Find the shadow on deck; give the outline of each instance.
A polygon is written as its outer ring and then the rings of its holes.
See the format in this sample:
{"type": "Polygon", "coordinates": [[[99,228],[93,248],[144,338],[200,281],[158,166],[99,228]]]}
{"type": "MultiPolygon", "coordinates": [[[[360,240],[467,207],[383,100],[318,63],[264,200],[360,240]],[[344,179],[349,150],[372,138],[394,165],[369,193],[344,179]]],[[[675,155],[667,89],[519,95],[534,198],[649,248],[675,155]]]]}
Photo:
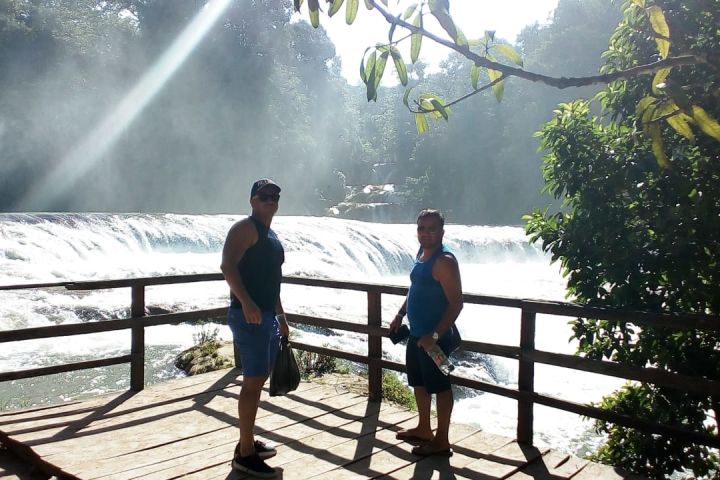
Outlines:
{"type": "MultiPolygon", "coordinates": [[[[70,479],[157,479],[194,478],[206,480],[247,478],[232,471],[230,461],[238,436],[236,426],[237,398],[240,382],[234,369],[180,379],[149,387],[138,393],[128,392],[58,405],[0,413],[0,443],[34,467],[18,472],[15,478],[38,478],[38,472],[70,479]]],[[[469,426],[453,424],[451,434],[455,455],[449,458],[417,458],[410,453],[411,445],[394,439],[396,430],[414,425],[414,413],[387,403],[368,402],[366,397],[348,391],[343,386],[304,382],[289,396],[269,398],[264,391],[256,424],[260,436],[277,445],[279,454],[267,462],[285,479],[323,477],[329,478],[468,479],[636,479],[641,478],[547,449],[523,446],[509,438],[487,434],[469,426]]]]}

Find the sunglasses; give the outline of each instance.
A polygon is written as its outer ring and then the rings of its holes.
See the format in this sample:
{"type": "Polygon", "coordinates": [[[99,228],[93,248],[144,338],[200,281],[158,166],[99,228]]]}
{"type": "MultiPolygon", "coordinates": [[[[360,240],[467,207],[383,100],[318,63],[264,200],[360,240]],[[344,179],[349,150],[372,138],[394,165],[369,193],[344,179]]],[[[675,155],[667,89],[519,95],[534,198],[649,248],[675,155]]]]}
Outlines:
{"type": "Polygon", "coordinates": [[[419,233],[423,233],[434,234],[438,233],[442,230],[441,229],[440,227],[432,226],[427,227],[425,226],[418,226],[417,228],[417,232],[419,233]]]}
{"type": "Polygon", "coordinates": [[[279,202],[280,196],[279,194],[272,194],[260,193],[256,196],[258,197],[260,201],[265,202],[275,202],[275,203],[279,202]]]}

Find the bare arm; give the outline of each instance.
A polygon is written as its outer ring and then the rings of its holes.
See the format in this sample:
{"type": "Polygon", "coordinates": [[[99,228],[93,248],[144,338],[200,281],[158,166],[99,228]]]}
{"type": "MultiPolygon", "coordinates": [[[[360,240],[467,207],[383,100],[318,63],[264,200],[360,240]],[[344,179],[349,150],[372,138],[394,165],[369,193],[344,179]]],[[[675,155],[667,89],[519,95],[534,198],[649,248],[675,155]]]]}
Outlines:
{"type": "Polygon", "coordinates": [[[223,247],[221,269],[226,280],[232,292],[240,302],[247,322],[253,324],[261,324],[261,312],[248,293],[237,268],[237,265],[243,257],[246,251],[257,242],[258,236],[256,228],[250,219],[245,219],[233,225],[228,233],[223,247]]]}
{"type": "Polygon", "coordinates": [[[389,326],[389,331],[392,332],[397,331],[401,324],[407,312],[407,296],[404,301],[397,314],[391,322],[389,326]]]}
{"type": "MultiPolygon", "coordinates": [[[[452,255],[444,254],[438,258],[433,266],[433,278],[439,282],[443,290],[448,301],[448,305],[435,329],[440,336],[450,329],[459,315],[463,307],[463,298],[460,274],[458,264],[455,258],[452,255]]],[[[418,346],[425,349],[431,347],[435,342],[431,335],[427,335],[418,340],[418,346]]]]}

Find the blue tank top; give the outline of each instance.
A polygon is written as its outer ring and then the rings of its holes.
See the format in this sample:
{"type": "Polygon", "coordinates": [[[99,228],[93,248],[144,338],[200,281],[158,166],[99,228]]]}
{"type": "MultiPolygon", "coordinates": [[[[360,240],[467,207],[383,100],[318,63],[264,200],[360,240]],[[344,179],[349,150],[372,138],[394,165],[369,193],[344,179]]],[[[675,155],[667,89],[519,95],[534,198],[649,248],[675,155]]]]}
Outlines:
{"type": "MultiPolygon", "coordinates": [[[[407,315],[409,320],[411,336],[418,338],[432,333],[436,328],[449,303],[440,283],[432,277],[432,271],[435,261],[443,254],[453,254],[442,244],[425,262],[421,261],[422,249],[418,254],[415,264],[410,274],[411,284],[408,295],[407,304],[407,315]]],[[[449,335],[450,329],[442,336],[449,335]]]]}
{"type": "MultiPolygon", "coordinates": [[[[261,311],[274,312],[279,296],[282,277],[282,265],[284,261],[284,249],[274,231],[267,228],[262,222],[252,217],[249,217],[255,226],[258,236],[257,242],[247,250],[237,265],[240,276],[249,295],[261,311]]],[[[241,308],[241,302],[231,293],[231,307],[241,308]]]]}

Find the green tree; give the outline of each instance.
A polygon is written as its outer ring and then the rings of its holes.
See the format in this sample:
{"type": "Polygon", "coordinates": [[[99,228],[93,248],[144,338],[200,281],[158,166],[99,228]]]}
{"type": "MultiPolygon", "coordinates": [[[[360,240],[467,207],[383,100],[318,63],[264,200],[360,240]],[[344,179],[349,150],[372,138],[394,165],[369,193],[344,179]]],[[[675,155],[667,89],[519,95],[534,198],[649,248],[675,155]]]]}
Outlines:
{"type": "MultiPolygon", "coordinates": [[[[547,155],[542,166],[547,188],[565,206],[561,212],[535,211],[529,218],[528,231],[563,266],[570,296],[584,304],[665,312],[720,313],[720,294],[716,288],[720,275],[720,151],[711,118],[720,117],[718,66],[711,63],[680,68],[661,78],[638,77],[610,84],[598,97],[608,115],[605,119],[592,115],[587,100],[561,105],[540,133],[547,155]],[[698,104],[709,109],[700,114],[698,104]]],[[[716,332],[688,330],[680,332],[651,327],[638,328],[620,321],[576,320],[573,335],[579,340],[580,352],[593,359],[607,359],[637,366],[655,366],[669,371],[720,380],[720,338],[716,332]]],[[[699,445],[689,445],[676,438],[647,434],[598,420],[595,428],[607,434],[607,441],[593,457],[597,460],[618,465],[656,479],[684,470],[715,478],[720,475],[720,463],[714,451],[699,445]]],[[[718,435],[719,398],[641,383],[630,384],[602,400],[602,407],[695,431],[718,435]]],[[[719,1],[693,2],[662,0],[643,8],[663,8],[670,32],[683,32],[672,36],[672,51],[696,53],[719,51],[720,41],[718,26],[719,1]]],[[[639,2],[629,1],[624,4],[624,18],[611,39],[605,72],[613,72],[651,61],[658,53],[657,37],[639,2]]]]}

